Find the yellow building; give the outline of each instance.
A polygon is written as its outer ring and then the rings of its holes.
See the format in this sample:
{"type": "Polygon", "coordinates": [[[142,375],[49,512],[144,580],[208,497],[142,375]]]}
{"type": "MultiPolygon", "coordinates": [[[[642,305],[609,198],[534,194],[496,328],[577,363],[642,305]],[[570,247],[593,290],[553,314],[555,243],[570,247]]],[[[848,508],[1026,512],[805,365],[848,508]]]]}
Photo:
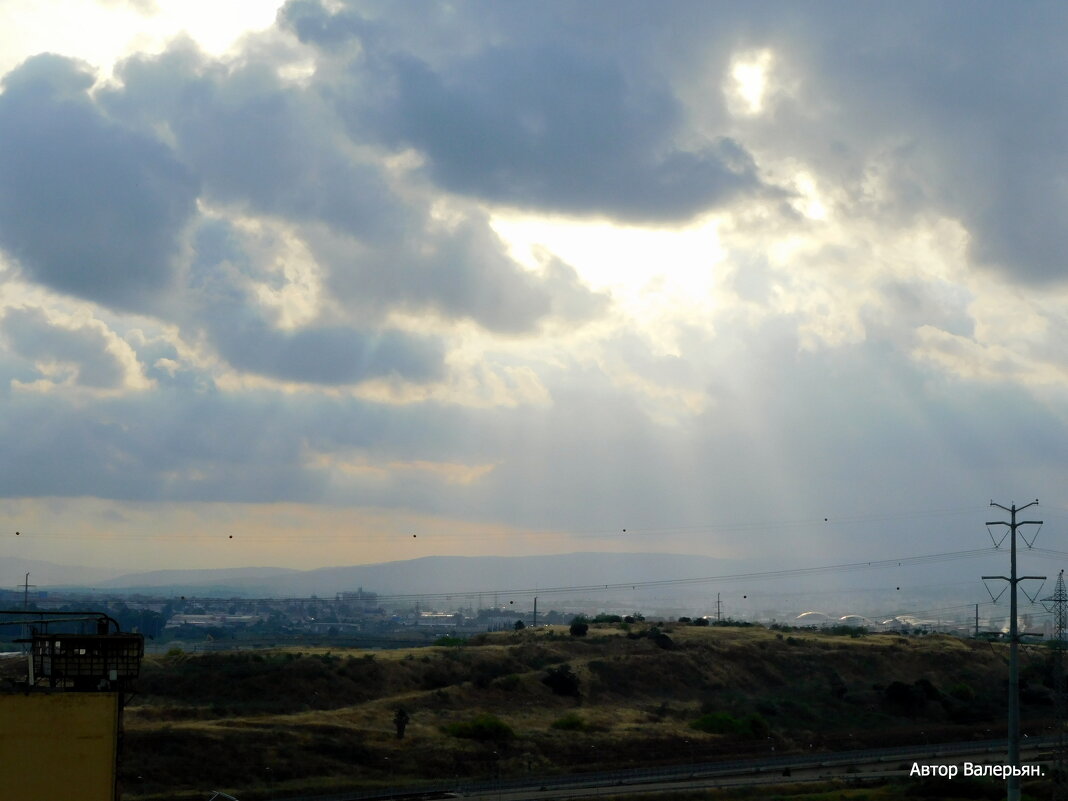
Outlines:
{"type": "Polygon", "coordinates": [[[8,801],[114,801],[116,794],[116,766],[119,725],[119,694],[115,692],[63,692],[32,690],[24,693],[0,694],[0,797],[8,801]]]}

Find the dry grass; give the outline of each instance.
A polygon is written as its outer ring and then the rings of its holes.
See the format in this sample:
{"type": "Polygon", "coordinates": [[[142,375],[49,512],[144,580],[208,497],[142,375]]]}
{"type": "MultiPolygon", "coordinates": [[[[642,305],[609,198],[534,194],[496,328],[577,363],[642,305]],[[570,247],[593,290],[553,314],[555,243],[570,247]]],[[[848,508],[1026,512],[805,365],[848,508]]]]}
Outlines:
{"type": "Polygon", "coordinates": [[[367,652],[314,649],[175,658],[153,657],[145,661],[145,691],[127,711],[127,779],[127,799],[149,801],[165,787],[188,788],[209,778],[241,790],[234,795],[254,801],[258,793],[305,792],[466,776],[560,772],[706,759],[823,743],[828,747],[865,744],[855,735],[873,731],[879,744],[914,737],[917,729],[951,738],[967,736],[971,729],[951,720],[952,701],[932,702],[911,718],[885,706],[880,685],[924,679],[944,691],[964,681],[978,695],[1000,696],[1005,664],[990,645],[937,636],[911,640],[873,635],[856,639],[805,632],[778,633],[761,628],[690,627],[664,626],[674,645],[667,651],[648,637],[631,638],[617,627],[592,627],[586,638],[570,638],[565,627],[483,635],[475,645],[367,652]],[[762,718],[770,727],[771,742],[694,731],[689,723],[706,711],[762,718]],[[489,744],[447,736],[445,727],[483,714],[497,716],[516,732],[513,742],[489,744]],[[580,681],[581,699],[555,696],[542,681],[548,667],[567,664],[580,681]],[[412,715],[404,740],[396,739],[392,713],[401,705],[412,715]],[[572,711],[587,725],[581,730],[554,730],[553,723],[572,711]],[[270,698],[257,695],[266,686],[270,698]]]}

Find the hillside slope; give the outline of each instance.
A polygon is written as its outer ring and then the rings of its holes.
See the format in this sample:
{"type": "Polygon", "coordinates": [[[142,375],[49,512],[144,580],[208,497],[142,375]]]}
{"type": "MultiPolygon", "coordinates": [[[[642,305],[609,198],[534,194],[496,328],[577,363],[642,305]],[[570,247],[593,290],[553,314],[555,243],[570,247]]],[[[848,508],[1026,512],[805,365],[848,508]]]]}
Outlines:
{"type": "MultiPolygon", "coordinates": [[[[562,627],[479,637],[476,644],[397,651],[328,653],[241,652],[153,658],[145,666],[134,705],[128,708],[124,781],[128,796],[148,798],[174,788],[231,787],[244,799],[338,787],[366,787],[473,776],[542,774],[797,751],[999,736],[1003,732],[1005,668],[1003,646],[948,637],[844,636],[750,628],[703,628],[671,624],[659,631],[646,626],[592,628],[586,638],[574,638],[562,627]],[[403,739],[397,738],[393,715],[402,706],[410,719],[403,739]]],[[[1024,726],[1039,727],[1051,708],[1043,655],[1033,655],[1023,666],[1024,726]]]]}

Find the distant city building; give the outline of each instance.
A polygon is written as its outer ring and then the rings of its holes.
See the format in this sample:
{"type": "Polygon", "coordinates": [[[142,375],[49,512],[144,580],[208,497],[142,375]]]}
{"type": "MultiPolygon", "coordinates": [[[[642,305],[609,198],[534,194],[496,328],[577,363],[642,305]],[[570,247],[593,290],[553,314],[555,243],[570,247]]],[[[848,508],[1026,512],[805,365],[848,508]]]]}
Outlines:
{"type": "Polygon", "coordinates": [[[348,591],[338,593],[337,600],[342,603],[347,604],[350,608],[351,613],[356,614],[370,614],[378,611],[378,594],[374,592],[364,591],[361,586],[356,592],[348,591]]]}
{"type": "Polygon", "coordinates": [[[441,627],[455,628],[464,621],[462,615],[454,613],[438,612],[421,612],[414,617],[413,622],[418,626],[441,627]]]}
{"type": "Polygon", "coordinates": [[[164,626],[165,629],[177,628],[184,625],[206,628],[213,627],[217,628],[238,627],[254,624],[262,619],[259,615],[202,614],[201,614],[174,614],[164,626]]]}

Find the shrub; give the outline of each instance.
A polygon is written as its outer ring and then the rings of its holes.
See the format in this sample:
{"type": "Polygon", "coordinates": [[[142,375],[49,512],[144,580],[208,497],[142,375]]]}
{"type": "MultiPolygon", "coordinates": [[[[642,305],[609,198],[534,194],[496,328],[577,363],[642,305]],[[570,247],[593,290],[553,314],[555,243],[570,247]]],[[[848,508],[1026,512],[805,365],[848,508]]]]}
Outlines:
{"type": "Polygon", "coordinates": [[[715,734],[736,734],[740,733],[742,726],[741,722],[729,713],[721,712],[706,713],[691,723],[690,727],[697,730],[715,734]]]}
{"type": "Polygon", "coordinates": [[[466,639],[464,638],[453,635],[443,635],[435,640],[433,644],[436,646],[461,646],[466,644],[466,639]]]}
{"type": "Polygon", "coordinates": [[[468,721],[461,721],[450,724],[444,727],[445,733],[455,737],[485,741],[499,742],[515,738],[515,732],[505,723],[495,716],[488,714],[482,714],[468,721]]]}
{"type": "Polygon", "coordinates": [[[619,623],[623,622],[623,618],[619,615],[615,614],[602,613],[597,615],[592,619],[591,623],[619,623]]]}
{"type": "Polygon", "coordinates": [[[674,647],[674,642],[669,635],[662,632],[657,632],[652,638],[655,644],[659,647],[665,650],[672,650],[674,647]]]}
{"type": "Polygon", "coordinates": [[[542,681],[547,686],[557,695],[579,698],[580,694],[580,682],[567,663],[554,668],[549,668],[542,681]]]}
{"type": "Polygon", "coordinates": [[[953,697],[963,702],[972,702],[975,698],[975,693],[972,687],[968,684],[964,682],[958,682],[950,687],[949,694],[953,697]]]}
{"type": "Polygon", "coordinates": [[[701,716],[690,724],[691,728],[713,734],[728,734],[742,737],[765,738],[770,732],[770,726],[762,716],[756,713],[751,714],[742,719],[738,719],[728,713],[722,712],[712,712],[701,716]]]}
{"type": "Polygon", "coordinates": [[[894,711],[910,716],[919,715],[924,709],[927,702],[927,695],[922,687],[915,685],[909,685],[899,681],[894,681],[885,688],[884,695],[884,703],[894,711]]]}
{"type": "Polygon", "coordinates": [[[570,713],[553,722],[550,727],[558,730],[571,731],[587,731],[590,727],[577,713],[570,713]]]}
{"type": "Polygon", "coordinates": [[[577,617],[571,622],[569,629],[571,636],[576,637],[581,637],[586,636],[589,629],[589,625],[585,618],[577,617]]]}
{"type": "Polygon", "coordinates": [[[509,691],[513,691],[520,686],[520,678],[516,673],[512,673],[499,677],[492,682],[492,685],[502,690],[509,691]]]}
{"type": "Polygon", "coordinates": [[[824,629],[825,633],[838,636],[849,636],[852,638],[857,638],[869,634],[869,629],[862,626],[853,626],[842,624],[837,624],[824,629]]]}

